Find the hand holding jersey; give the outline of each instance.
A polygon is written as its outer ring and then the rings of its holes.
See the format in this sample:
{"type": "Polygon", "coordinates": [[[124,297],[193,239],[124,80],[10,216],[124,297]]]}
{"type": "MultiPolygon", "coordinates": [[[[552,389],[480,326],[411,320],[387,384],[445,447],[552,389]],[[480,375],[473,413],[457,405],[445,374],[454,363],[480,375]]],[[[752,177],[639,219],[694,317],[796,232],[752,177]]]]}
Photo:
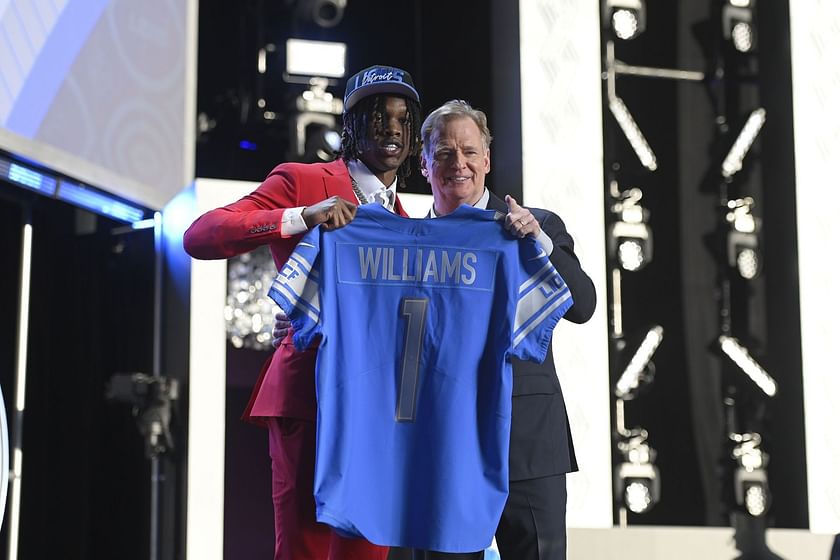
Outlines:
{"type": "Polygon", "coordinates": [[[536,238],[540,236],[541,230],[539,223],[528,208],[520,206],[512,196],[506,194],[505,201],[509,208],[509,212],[505,217],[504,221],[506,229],[519,238],[523,238],[529,235],[536,238]]]}
{"type": "Polygon", "coordinates": [[[314,205],[306,207],[302,210],[302,217],[308,230],[320,224],[327,230],[332,230],[345,226],[354,218],[356,210],[356,205],[338,196],[332,196],[314,205]]]}

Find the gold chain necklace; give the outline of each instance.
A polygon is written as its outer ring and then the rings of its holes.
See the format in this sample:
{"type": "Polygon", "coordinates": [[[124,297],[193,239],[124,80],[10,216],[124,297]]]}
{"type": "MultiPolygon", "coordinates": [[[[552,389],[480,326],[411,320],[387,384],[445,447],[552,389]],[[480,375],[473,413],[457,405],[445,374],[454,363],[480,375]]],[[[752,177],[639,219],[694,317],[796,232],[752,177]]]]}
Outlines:
{"type": "Polygon", "coordinates": [[[358,185],[356,180],[350,175],[351,182],[351,186],[360,204],[366,204],[371,202],[365,194],[361,190],[358,185]]]}

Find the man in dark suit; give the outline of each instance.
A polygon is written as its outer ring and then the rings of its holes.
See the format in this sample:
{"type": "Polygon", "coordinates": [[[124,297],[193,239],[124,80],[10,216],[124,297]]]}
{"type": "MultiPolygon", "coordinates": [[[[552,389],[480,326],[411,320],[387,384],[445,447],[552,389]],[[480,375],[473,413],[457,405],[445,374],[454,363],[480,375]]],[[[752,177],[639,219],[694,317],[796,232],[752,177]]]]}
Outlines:
{"type": "MultiPolygon", "coordinates": [[[[514,359],[514,378],[510,456],[510,493],[495,537],[503,560],[558,560],[566,557],[566,488],[565,473],[578,470],[564,400],[550,349],[547,358],[541,365],[514,359]]],[[[422,125],[423,150],[421,154],[421,172],[431,184],[434,200],[430,215],[434,217],[449,214],[462,204],[497,210],[505,215],[505,225],[515,236],[535,236],[572,292],[574,304],[564,317],[573,323],[583,323],[593,315],[596,302],[594,284],[582,269],[574,251],[574,244],[561,219],[551,211],[522,207],[509,195],[503,201],[485,188],[484,179],[490,168],[490,135],[485,114],[463,101],[451,101],[431,112],[422,125]]],[[[439,553],[415,553],[415,558],[453,558],[439,553]]]]}
{"type": "MultiPolygon", "coordinates": [[[[513,359],[514,378],[509,469],[510,493],[495,535],[503,560],[560,560],[566,557],[566,473],[576,471],[577,467],[566,409],[551,350],[544,363],[539,364],[513,359]]],[[[546,210],[522,207],[511,196],[501,199],[485,188],[484,179],[490,168],[490,135],[485,114],[462,101],[450,101],[431,113],[422,125],[423,150],[421,154],[421,172],[431,184],[434,200],[429,216],[435,217],[449,214],[462,204],[496,210],[505,215],[505,225],[515,236],[535,236],[569,287],[575,303],[564,317],[573,323],[583,323],[593,315],[596,302],[594,284],[582,269],[574,251],[574,243],[563,222],[556,214],[546,210]]],[[[416,560],[478,560],[484,553],[452,554],[427,551],[393,551],[391,556],[416,560]]],[[[284,334],[288,324],[281,316],[275,326],[275,345],[284,334]]]]}

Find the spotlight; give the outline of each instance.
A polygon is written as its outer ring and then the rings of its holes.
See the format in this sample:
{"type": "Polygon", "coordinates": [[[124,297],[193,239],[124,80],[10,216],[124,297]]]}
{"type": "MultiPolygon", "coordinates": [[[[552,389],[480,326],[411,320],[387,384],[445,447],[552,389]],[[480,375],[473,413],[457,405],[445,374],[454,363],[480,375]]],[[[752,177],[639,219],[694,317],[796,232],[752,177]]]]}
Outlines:
{"type": "Polygon", "coordinates": [[[737,339],[726,335],[721,335],[718,340],[721,349],[740,369],[766,396],[771,397],[775,396],[777,392],[777,383],[751,356],[745,347],[743,347],[737,339]]]}
{"type": "Polygon", "coordinates": [[[754,51],[756,46],[756,40],[754,22],[754,17],[755,0],[728,0],[723,7],[722,14],[723,35],[725,39],[731,41],[737,51],[743,53],[754,51]]]}
{"type": "Polygon", "coordinates": [[[651,260],[653,251],[652,232],[647,222],[649,217],[649,211],[639,204],[643,194],[639,188],[632,188],[619,194],[616,201],[612,207],[612,212],[617,216],[617,220],[610,226],[610,252],[624,270],[631,271],[639,270],[651,260]]]}
{"type": "Polygon", "coordinates": [[[346,43],[296,39],[292,38],[286,41],[286,82],[291,77],[317,77],[338,79],[344,77],[346,73],[346,57],[347,47],[346,43]]]}
{"type": "Polygon", "coordinates": [[[311,161],[328,162],[334,160],[341,146],[341,137],[334,123],[330,124],[312,123],[307,126],[305,133],[305,140],[303,156],[303,161],[311,161]]]}
{"type": "Polygon", "coordinates": [[[744,434],[733,433],[729,436],[734,445],[731,454],[736,463],[734,475],[734,493],[736,506],[755,518],[763,516],[768,512],[771,500],[766,469],[770,457],[760,448],[761,438],[760,434],[752,432],[744,434]]]}
{"type": "Polygon", "coordinates": [[[631,401],[636,395],[637,389],[642,385],[652,380],[653,365],[651,359],[656,350],[663,340],[664,330],[661,326],[657,325],[650,329],[636,351],[616,384],[615,393],[618,398],[631,401]]]}
{"type": "Polygon", "coordinates": [[[330,28],[336,26],[343,18],[347,0],[300,0],[297,4],[296,11],[296,15],[301,22],[312,23],[323,28],[330,28]]]}
{"type": "Polygon", "coordinates": [[[727,205],[728,211],[725,218],[731,228],[727,233],[727,257],[729,266],[735,268],[741,277],[748,280],[755,278],[761,272],[761,256],[759,250],[758,234],[761,224],[760,219],[754,216],[752,212],[754,201],[750,196],[742,199],[728,200],[727,205]]]}
{"type": "Polygon", "coordinates": [[[603,23],[605,27],[610,27],[617,38],[624,40],[629,40],[635,38],[645,30],[646,24],[646,10],[644,0],[605,0],[602,13],[603,23]]]}
{"type": "Polygon", "coordinates": [[[616,498],[621,500],[628,509],[637,514],[645,513],[653,507],[660,500],[660,482],[658,469],[654,464],[656,453],[646,442],[648,435],[645,429],[636,429],[618,443],[618,448],[622,455],[623,461],[619,466],[616,472],[614,481],[616,498]]]}
{"type": "Polygon", "coordinates": [[[106,400],[129,404],[137,426],[144,440],[147,458],[157,457],[175,449],[175,443],[170,429],[173,412],[172,403],[178,400],[180,394],[178,381],[169,377],[148,375],[144,373],[115,373],[106,386],[106,400]]]}
{"type": "Polygon", "coordinates": [[[310,88],[302,93],[296,100],[296,108],[297,112],[291,120],[294,153],[290,154],[290,159],[303,162],[332,161],[335,157],[340,144],[340,136],[337,119],[343,109],[342,101],[326,91],[327,80],[323,78],[311,78],[310,83],[310,88]]]}
{"type": "Polygon", "coordinates": [[[758,108],[752,112],[728,153],[721,167],[721,173],[724,178],[730,178],[736,173],[742,169],[744,158],[756,139],[766,120],[766,111],[762,108],[758,108]]]}
{"type": "Polygon", "coordinates": [[[641,164],[651,171],[655,171],[657,167],[656,157],[647,141],[626,105],[620,97],[614,96],[609,100],[609,108],[637,156],[641,164]]]}

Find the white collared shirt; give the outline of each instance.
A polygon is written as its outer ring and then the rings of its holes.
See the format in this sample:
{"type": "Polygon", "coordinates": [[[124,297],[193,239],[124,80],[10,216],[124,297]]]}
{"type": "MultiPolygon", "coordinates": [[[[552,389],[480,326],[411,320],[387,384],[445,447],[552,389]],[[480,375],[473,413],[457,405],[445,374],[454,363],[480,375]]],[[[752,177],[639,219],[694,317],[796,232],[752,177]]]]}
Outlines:
{"type": "Polygon", "coordinates": [[[397,180],[396,176],[391,185],[386,187],[382,183],[369,169],[364,163],[358,160],[352,160],[346,163],[351,176],[356,182],[358,187],[368,200],[362,201],[358,201],[362,204],[381,201],[376,195],[382,196],[382,192],[390,200],[390,204],[385,207],[390,211],[394,212],[394,203],[396,199],[396,194],[397,180]]]}
{"type": "MultiPolygon", "coordinates": [[[[553,251],[553,242],[546,232],[540,229],[540,233],[537,237],[537,241],[543,250],[550,256],[553,251]]],[[[472,206],[479,209],[487,209],[490,197],[490,191],[485,187],[481,198],[472,206]]],[[[429,217],[434,218],[438,217],[435,211],[433,204],[429,212],[429,217]]]]}
{"type": "MultiPolygon", "coordinates": [[[[390,186],[385,187],[382,183],[364,163],[358,160],[351,160],[347,162],[349,174],[355,181],[361,192],[366,196],[368,200],[358,200],[359,204],[365,204],[375,202],[383,204],[389,211],[393,212],[395,206],[397,181],[396,177],[390,186]],[[387,205],[383,198],[387,199],[387,205]]],[[[281,236],[287,237],[306,232],[308,229],[303,218],[302,214],[305,207],[296,207],[284,210],[281,225],[281,236]]]]}

